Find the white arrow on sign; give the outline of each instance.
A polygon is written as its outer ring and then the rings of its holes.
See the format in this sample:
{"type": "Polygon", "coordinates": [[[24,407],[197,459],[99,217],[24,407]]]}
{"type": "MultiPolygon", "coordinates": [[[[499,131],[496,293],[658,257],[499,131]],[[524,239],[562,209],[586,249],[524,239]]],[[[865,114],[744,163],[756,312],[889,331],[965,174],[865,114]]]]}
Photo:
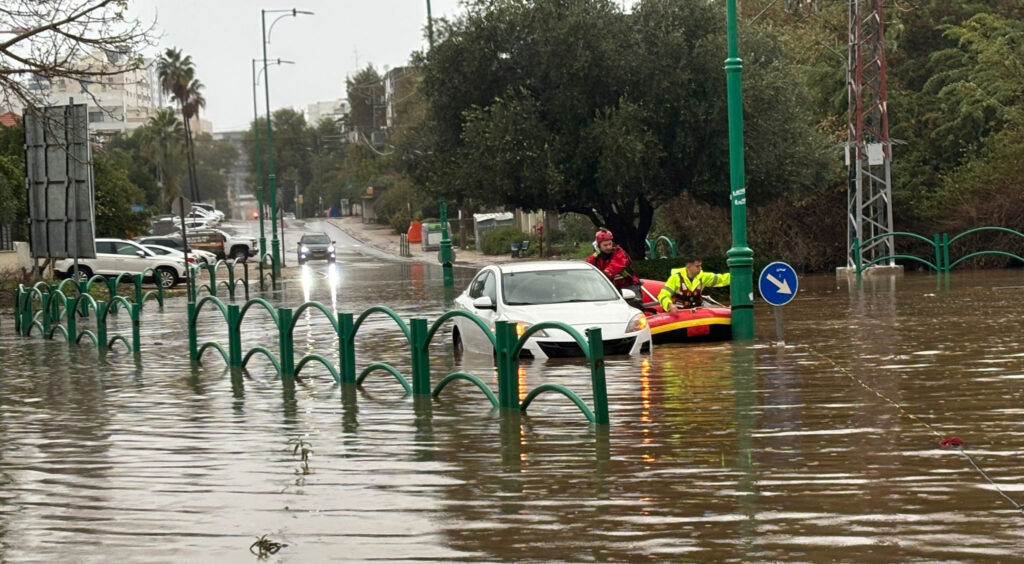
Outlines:
{"type": "Polygon", "coordinates": [[[781,281],[776,278],[771,274],[767,274],[766,277],[767,280],[776,286],[778,293],[783,294],[792,294],[792,291],[789,286],[787,281],[781,281]]]}

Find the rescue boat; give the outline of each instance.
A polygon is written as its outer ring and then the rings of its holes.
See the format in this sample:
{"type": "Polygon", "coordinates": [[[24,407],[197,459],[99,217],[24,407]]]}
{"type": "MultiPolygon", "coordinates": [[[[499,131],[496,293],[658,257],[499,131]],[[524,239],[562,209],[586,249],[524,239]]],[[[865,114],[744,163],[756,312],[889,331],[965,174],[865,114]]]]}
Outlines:
{"type": "Polygon", "coordinates": [[[705,296],[703,306],[681,310],[674,313],[665,312],[656,298],[664,285],[663,281],[641,279],[643,304],[652,336],[653,343],[657,344],[668,343],[731,340],[731,308],[712,301],[705,296]]]}

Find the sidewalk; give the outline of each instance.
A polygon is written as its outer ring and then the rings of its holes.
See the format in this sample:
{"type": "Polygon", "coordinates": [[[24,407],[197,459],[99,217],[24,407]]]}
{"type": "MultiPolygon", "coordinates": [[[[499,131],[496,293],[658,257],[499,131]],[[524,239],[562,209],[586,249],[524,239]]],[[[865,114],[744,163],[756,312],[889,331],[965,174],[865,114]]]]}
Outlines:
{"type": "MultiPolygon", "coordinates": [[[[439,250],[424,251],[420,243],[409,243],[411,257],[400,257],[400,236],[388,225],[363,223],[360,217],[327,218],[329,222],[350,236],[364,244],[401,260],[438,264],[439,250]]],[[[516,261],[521,259],[513,259],[510,254],[496,255],[486,255],[473,249],[467,250],[453,248],[455,266],[480,267],[492,264],[516,261]]]]}

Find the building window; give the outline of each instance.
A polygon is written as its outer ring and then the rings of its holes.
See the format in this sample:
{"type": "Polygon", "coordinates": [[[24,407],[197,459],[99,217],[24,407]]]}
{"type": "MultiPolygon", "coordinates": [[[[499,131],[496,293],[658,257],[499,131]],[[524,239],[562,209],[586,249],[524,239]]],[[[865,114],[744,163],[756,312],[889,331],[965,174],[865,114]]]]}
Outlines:
{"type": "Polygon", "coordinates": [[[13,250],[12,226],[8,225],[0,225],[0,251],[8,251],[13,250]]]}
{"type": "Polygon", "coordinates": [[[88,121],[91,123],[99,123],[104,121],[104,113],[101,111],[90,111],[88,114],[88,121]]]}

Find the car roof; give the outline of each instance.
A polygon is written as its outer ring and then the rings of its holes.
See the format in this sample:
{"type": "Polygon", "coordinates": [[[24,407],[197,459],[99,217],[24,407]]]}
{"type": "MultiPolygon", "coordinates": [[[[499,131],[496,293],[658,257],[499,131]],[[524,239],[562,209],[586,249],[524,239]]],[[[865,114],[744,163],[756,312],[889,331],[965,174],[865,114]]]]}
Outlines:
{"type": "Polygon", "coordinates": [[[304,238],[308,236],[322,236],[327,237],[327,234],[324,232],[304,232],[302,236],[302,238],[304,238]]]}
{"type": "Polygon", "coordinates": [[[548,260],[546,261],[529,261],[498,264],[494,265],[502,274],[511,273],[542,271],[567,270],[585,270],[594,268],[590,264],[583,261],[563,260],[548,260]]]}

